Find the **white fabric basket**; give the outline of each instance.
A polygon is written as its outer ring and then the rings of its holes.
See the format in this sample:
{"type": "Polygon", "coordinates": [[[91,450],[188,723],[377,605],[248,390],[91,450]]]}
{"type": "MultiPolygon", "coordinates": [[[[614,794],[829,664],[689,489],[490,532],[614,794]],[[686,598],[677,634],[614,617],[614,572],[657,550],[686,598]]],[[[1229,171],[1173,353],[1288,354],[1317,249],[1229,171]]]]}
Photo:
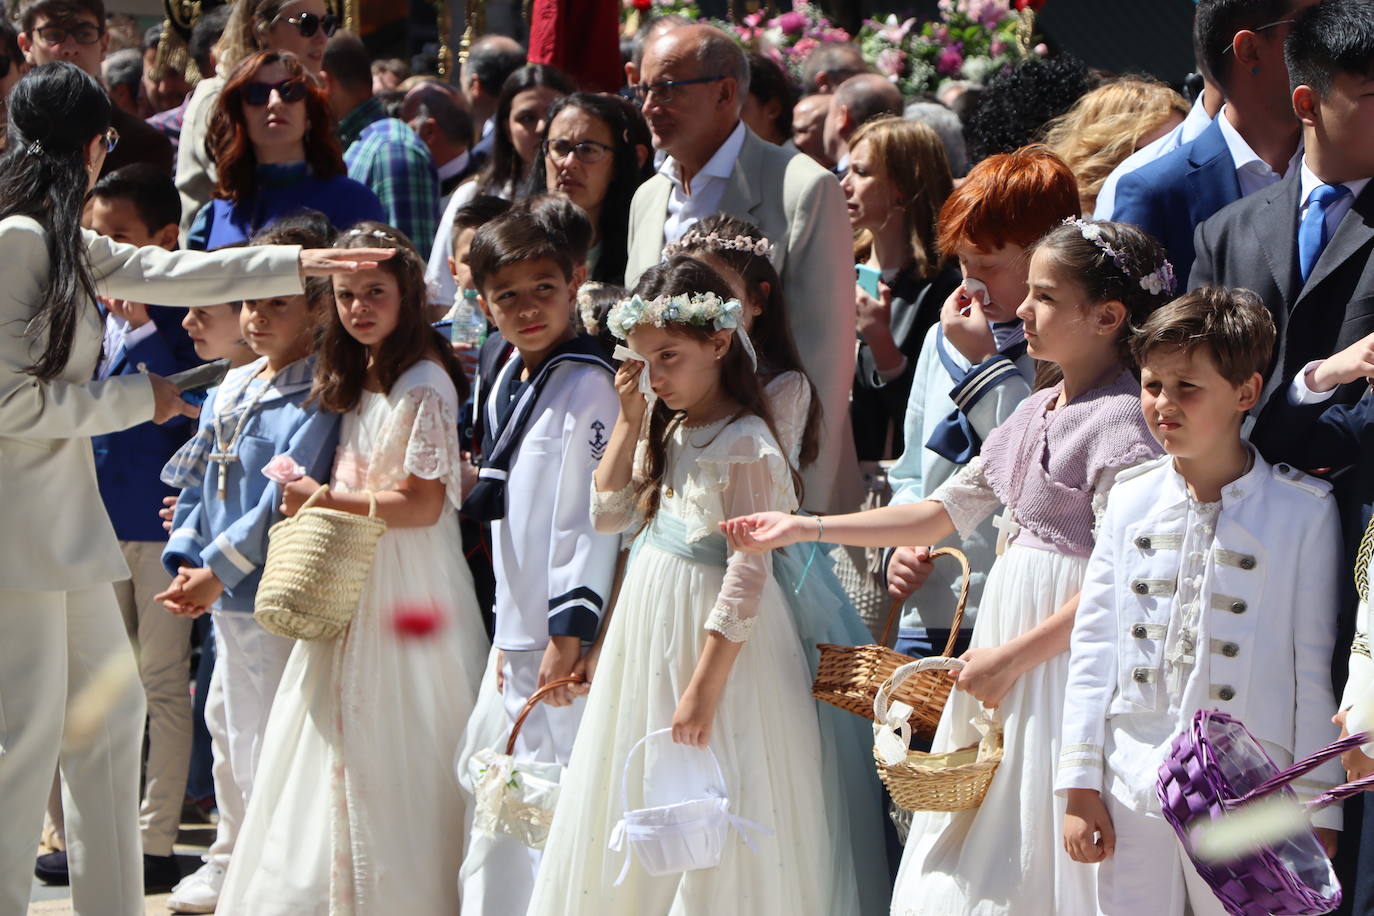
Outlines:
{"type": "Polygon", "coordinates": [[[704,751],[677,745],[682,760],[688,764],[684,771],[671,774],[676,778],[654,782],[649,793],[661,804],[635,809],[629,808],[629,778],[630,764],[637,752],[651,740],[671,739],[671,729],[660,729],[641,738],[629,751],[622,774],[622,800],[624,815],[614,829],[609,846],[616,851],[626,850],[625,863],[615,884],[622,885],[635,858],[649,875],[661,876],[717,867],[721,862],[728,828],[735,828],[752,851],[757,848],[749,830],[770,834],[773,830],[732,814],[719,761],[709,746],[704,751]]]}

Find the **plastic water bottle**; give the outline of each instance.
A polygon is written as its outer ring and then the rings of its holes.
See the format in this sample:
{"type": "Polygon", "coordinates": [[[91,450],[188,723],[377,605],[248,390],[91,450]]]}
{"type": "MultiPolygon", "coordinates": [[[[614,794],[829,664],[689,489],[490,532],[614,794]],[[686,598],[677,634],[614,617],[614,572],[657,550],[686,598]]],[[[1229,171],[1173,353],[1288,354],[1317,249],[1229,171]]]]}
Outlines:
{"type": "Polygon", "coordinates": [[[478,302],[478,292],[474,289],[463,289],[459,300],[454,307],[450,332],[452,343],[466,343],[476,348],[485,340],[488,324],[478,302]]]}

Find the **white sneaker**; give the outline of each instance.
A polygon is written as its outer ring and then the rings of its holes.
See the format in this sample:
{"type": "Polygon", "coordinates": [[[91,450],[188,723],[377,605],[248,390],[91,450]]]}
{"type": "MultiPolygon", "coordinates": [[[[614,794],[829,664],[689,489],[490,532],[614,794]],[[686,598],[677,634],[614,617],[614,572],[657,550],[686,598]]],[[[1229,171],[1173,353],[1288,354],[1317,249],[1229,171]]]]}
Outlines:
{"type": "Polygon", "coordinates": [[[177,914],[214,914],[225,878],[226,871],[224,866],[215,862],[207,861],[199,869],[182,879],[173,890],[167,902],[170,912],[177,914]]]}

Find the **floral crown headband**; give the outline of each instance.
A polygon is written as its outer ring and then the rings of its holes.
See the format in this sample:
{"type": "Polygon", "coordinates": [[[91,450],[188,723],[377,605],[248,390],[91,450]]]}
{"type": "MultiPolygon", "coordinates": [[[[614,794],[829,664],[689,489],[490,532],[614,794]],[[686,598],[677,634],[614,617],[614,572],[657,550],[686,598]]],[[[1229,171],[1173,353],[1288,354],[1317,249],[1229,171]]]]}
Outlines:
{"type": "Polygon", "coordinates": [[[684,253],[689,248],[704,248],[710,250],[733,250],[746,252],[759,257],[771,257],[774,249],[772,243],[766,238],[756,238],[746,235],[740,235],[730,238],[721,235],[717,232],[702,233],[690,228],[679,241],[666,245],[662,253],[665,260],[673,256],[684,253]]]}
{"type": "Polygon", "coordinates": [[[738,322],[743,308],[736,299],[723,300],[714,293],[694,294],[658,297],[647,301],[636,294],[616,304],[610,311],[607,318],[608,328],[615,337],[625,341],[629,332],[640,325],[649,324],[662,328],[670,324],[687,324],[719,330],[727,329],[733,331],[756,369],[757,357],[749,337],[738,322]]]}
{"type": "Polygon", "coordinates": [[[1100,224],[1074,218],[1065,218],[1064,224],[1076,227],[1084,239],[1090,242],[1110,257],[1118,269],[1130,279],[1138,279],[1139,287],[1153,295],[1164,293],[1172,294],[1176,286],[1176,280],[1172,264],[1166,259],[1162,260],[1159,266],[1148,273],[1142,274],[1130,256],[1112,246],[1106,239],[1100,224]]]}

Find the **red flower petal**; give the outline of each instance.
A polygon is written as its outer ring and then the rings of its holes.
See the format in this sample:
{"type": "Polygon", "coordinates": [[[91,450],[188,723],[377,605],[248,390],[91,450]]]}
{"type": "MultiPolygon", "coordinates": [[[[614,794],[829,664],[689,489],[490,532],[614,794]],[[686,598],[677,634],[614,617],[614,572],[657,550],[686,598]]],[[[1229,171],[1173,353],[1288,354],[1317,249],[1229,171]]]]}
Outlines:
{"type": "Polygon", "coordinates": [[[398,635],[404,638],[414,638],[430,636],[438,630],[443,623],[444,616],[439,606],[433,603],[415,601],[401,603],[396,606],[393,612],[393,626],[398,635]]]}

